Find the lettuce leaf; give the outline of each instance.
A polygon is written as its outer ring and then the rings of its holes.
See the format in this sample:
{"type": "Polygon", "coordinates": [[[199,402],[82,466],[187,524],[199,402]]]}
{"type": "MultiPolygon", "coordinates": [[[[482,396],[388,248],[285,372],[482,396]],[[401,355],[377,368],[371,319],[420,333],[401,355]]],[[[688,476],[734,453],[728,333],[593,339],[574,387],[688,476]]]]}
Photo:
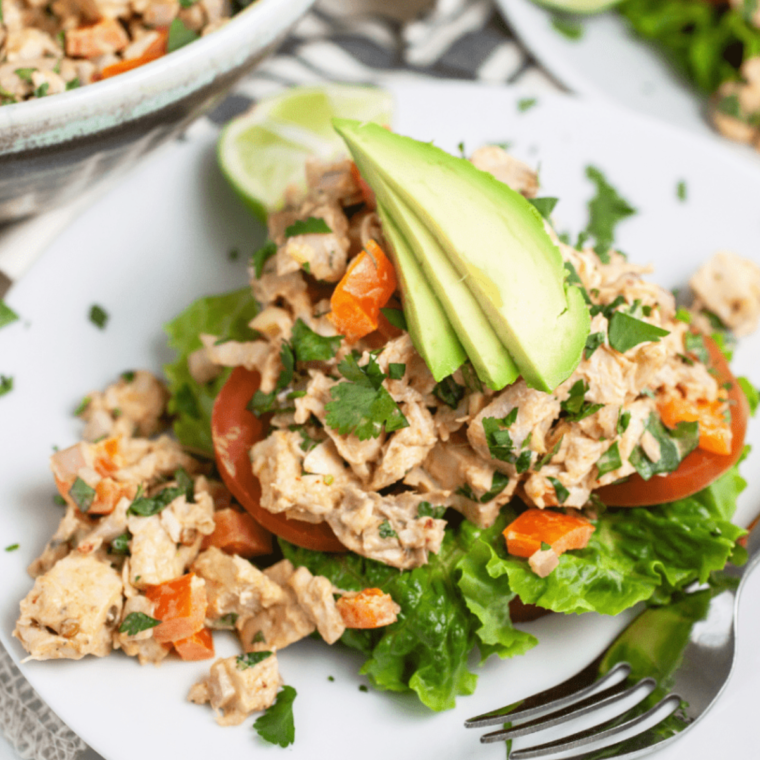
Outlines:
{"type": "Polygon", "coordinates": [[[165,325],[164,329],[168,336],[168,345],[177,352],[177,358],[173,363],[163,366],[170,392],[169,411],[175,415],[174,432],[181,444],[213,456],[213,450],[210,422],[214,401],[231,370],[226,370],[211,382],[201,385],[192,378],[188,368],[187,359],[190,353],[202,347],[198,334],[205,333],[216,335],[222,340],[253,340],[256,333],[248,327],[248,322],[258,313],[258,306],[251,293],[250,287],[229,293],[198,299],[173,320],[165,325]]]}
{"type": "Polygon", "coordinates": [[[396,624],[376,630],[347,630],[341,642],[364,653],[367,658],[361,669],[377,689],[416,692],[422,702],[435,711],[454,707],[456,697],[473,692],[477,677],[466,668],[469,654],[477,646],[482,662],[494,653],[503,658],[522,654],[537,644],[535,637],[512,626],[508,604],[518,593],[523,601],[568,614],[592,611],[613,615],[643,600],[652,604],[667,604],[675,593],[694,580],[705,581],[738,552],[734,541],[746,532],[729,522],[745,482],[734,468],[709,487],[694,496],[670,504],[644,509],[620,509],[604,512],[596,522],[597,529],[586,549],[563,554],[558,568],[545,579],[537,577],[526,561],[509,555],[501,532],[522,508],[517,501],[503,509],[494,526],[483,530],[466,521],[448,529],[440,551],[426,566],[404,572],[354,554],[327,554],[299,548],[280,540],[282,551],[295,565],[305,565],[312,573],[327,576],[335,586],[349,591],[375,586],[389,593],[402,608],[396,624]]]}

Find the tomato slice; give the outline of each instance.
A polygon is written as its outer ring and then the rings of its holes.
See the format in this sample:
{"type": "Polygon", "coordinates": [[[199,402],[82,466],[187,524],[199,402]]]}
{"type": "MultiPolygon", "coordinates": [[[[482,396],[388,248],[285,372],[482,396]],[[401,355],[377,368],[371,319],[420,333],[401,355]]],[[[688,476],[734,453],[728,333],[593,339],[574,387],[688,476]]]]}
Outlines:
{"type": "Polygon", "coordinates": [[[716,370],[718,382],[731,384],[728,396],[730,404],[732,439],[730,455],[716,454],[699,448],[687,455],[676,470],[664,477],[656,476],[645,482],[637,473],[633,475],[624,483],[608,485],[595,492],[606,505],[627,507],[648,506],[673,501],[690,496],[706,487],[734,465],[742,455],[749,413],[749,408],[745,395],[732,373],[725,358],[718,347],[709,337],[705,336],[704,341],[710,355],[711,366],[716,370]]]}
{"type": "Polygon", "coordinates": [[[212,436],[218,468],[227,486],[241,504],[258,523],[276,535],[300,547],[325,552],[345,552],[346,549],[326,523],[311,523],[289,519],[284,514],[274,514],[260,506],[261,492],[260,483],[252,472],[249,454],[250,448],[263,438],[264,425],[246,406],[261,383],[258,372],[236,367],[216,398],[212,413],[212,436]]]}

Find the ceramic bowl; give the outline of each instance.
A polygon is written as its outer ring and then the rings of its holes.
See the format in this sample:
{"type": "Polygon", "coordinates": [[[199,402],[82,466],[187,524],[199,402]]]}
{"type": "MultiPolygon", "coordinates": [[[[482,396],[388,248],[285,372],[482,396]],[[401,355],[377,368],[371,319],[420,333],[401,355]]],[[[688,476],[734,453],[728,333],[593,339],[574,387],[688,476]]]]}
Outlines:
{"type": "Polygon", "coordinates": [[[135,161],[184,129],[191,122],[217,103],[238,79],[271,53],[298,19],[308,10],[315,0],[259,0],[235,16],[225,27],[145,66],[94,84],[54,96],[0,107],[0,223],[45,211],[71,199],[103,178],[131,167],[135,161]]]}

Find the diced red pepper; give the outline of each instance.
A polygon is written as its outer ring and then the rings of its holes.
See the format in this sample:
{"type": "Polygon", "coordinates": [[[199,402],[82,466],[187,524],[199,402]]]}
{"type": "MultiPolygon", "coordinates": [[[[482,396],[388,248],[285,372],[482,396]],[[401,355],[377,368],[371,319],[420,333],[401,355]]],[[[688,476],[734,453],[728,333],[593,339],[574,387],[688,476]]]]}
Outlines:
{"type": "Polygon", "coordinates": [[[503,531],[507,544],[508,552],[514,556],[528,558],[541,549],[542,542],[549,545],[558,556],[568,550],[585,548],[595,528],[588,520],[554,511],[532,508],[523,513],[503,531]]]}
{"type": "Polygon", "coordinates": [[[332,294],[330,318],[339,333],[345,336],[348,342],[355,342],[378,328],[381,308],[385,306],[395,291],[397,286],[395,271],[392,263],[380,247],[374,240],[370,240],[363,251],[353,259],[344,275],[332,294]]]}
{"type": "Polygon", "coordinates": [[[396,622],[399,608],[390,595],[377,588],[367,588],[355,595],[345,595],[337,600],[336,605],[347,628],[362,629],[371,629],[381,627],[396,622]]]}
{"type": "Polygon", "coordinates": [[[186,638],[174,642],[173,645],[180,658],[186,661],[196,661],[214,658],[215,653],[212,634],[210,628],[204,627],[199,631],[186,638]]]}
{"type": "Polygon", "coordinates": [[[719,399],[712,401],[702,399],[694,402],[672,394],[662,403],[658,403],[658,409],[663,422],[668,428],[675,428],[679,422],[688,422],[697,421],[699,425],[699,448],[716,454],[727,455],[732,452],[732,432],[730,422],[726,414],[727,406],[725,401],[719,399]]]}
{"type": "Polygon", "coordinates": [[[156,641],[163,643],[185,639],[200,631],[204,626],[207,604],[205,587],[203,583],[193,583],[194,574],[190,573],[178,578],[145,589],[145,596],[154,603],[154,617],[162,622],[153,629],[153,636],[156,641]]]}
{"type": "Polygon", "coordinates": [[[245,558],[270,554],[272,550],[272,538],[271,533],[254,520],[250,514],[239,512],[230,508],[216,511],[213,516],[216,526],[214,532],[205,538],[202,544],[203,549],[214,546],[230,554],[237,554],[245,558]]]}

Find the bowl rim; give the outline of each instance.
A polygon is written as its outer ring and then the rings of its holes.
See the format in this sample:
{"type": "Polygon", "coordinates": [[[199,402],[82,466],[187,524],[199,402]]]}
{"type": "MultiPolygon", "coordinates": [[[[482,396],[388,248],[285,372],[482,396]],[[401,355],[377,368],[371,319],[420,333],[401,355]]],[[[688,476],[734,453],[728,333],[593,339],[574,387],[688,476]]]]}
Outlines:
{"type": "Polygon", "coordinates": [[[154,61],[120,75],[53,96],[0,106],[0,156],[31,149],[47,147],[116,127],[126,122],[135,120],[178,102],[212,83],[216,77],[243,66],[254,54],[272,44],[313,5],[316,0],[255,0],[252,4],[235,15],[223,28],[154,61]]]}

